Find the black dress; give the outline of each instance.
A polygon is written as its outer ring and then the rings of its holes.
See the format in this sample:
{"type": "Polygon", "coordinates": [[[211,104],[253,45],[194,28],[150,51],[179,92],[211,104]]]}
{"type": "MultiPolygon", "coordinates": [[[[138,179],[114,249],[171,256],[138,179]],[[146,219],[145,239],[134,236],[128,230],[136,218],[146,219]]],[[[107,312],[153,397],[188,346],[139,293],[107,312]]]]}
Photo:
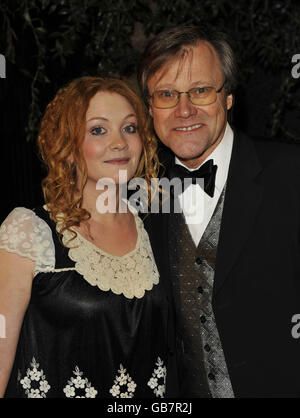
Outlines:
{"type": "MultiPolygon", "coordinates": [[[[63,244],[55,223],[51,220],[47,211],[42,207],[35,210],[32,216],[51,230],[55,255],[55,265],[42,268],[34,277],[30,302],[24,318],[12,371],[6,391],[5,397],[53,397],[128,398],[132,397],[141,398],[176,396],[175,367],[173,340],[173,309],[168,293],[168,287],[161,277],[150,285],[151,289],[145,291],[142,297],[126,297],[123,293],[117,294],[118,290],[101,290],[97,283],[90,282],[77,270],[84,269],[84,259],[81,264],[71,259],[69,249],[63,244]],[[172,380],[170,394],[166,383],[169,369],[172,380]]],[[[136,251],[144,251],[145,263],[154,261],[150,245],[150,254],[146,254],[148,236],[142,225],[142,221],[136,216],[137,227],[139,236],[136,251]]],[[[144,266],[135,266],[136,274],[142,275],[144,266]]],[[[93,245],[81,237],[81,245],[93,245]]],[[[21,211],[33,212],[23,208],[16,208],[21,211]]],[[[7,226],[3,228],[7,236],[7,226]]],[[[106,257],[102,251],[102,261],[106,257]]],[[[155,274],[155,261],[153,270],[155,274]]]]}

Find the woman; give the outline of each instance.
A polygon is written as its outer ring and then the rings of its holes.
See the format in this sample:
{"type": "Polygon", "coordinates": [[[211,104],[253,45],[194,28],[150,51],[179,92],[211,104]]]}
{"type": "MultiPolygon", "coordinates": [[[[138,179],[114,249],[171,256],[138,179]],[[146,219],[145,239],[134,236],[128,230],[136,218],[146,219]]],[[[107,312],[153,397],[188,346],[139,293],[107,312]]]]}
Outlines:
{"type": "MultiPolygon", "coordinates": [[[[151,177],[155,177],[158,165],[155,139],[151,136],[145,111],[139,98],[121,80],[84,77],[75,80],[60,91],[48,106],[42,121],[38,141],[42,157],[48,169],[48,174],[42,184],[46,205],[37,209],[15,208],[2,224],[0,234],[0,312],[6,317],[6,339],[0,339],[0,396],[13,397],[166,397],[166,376],[169,371],[170,334],[172,313],[166,284],[159,276],[147,234],[139,217],[131,212],[100,213],[95,206],[100,192],[95,187],[100,178],[111,178],[118,186],[120,170],[126,170],[128,178],[143,176],[149,183],[151,177]]],[[[116,187],[116,200],[118,209],[118,191],[116,187]]]]}

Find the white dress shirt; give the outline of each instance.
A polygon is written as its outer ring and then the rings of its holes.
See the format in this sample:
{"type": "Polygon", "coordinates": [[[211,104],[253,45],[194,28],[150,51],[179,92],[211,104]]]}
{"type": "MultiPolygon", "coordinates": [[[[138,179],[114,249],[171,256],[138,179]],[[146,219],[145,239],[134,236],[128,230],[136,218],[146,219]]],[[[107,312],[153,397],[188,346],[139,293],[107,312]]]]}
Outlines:
{"type": "Polygon", "coordinates": [[[213,159],[213,163],[217,165],[214,196],[210,197],[198,184],[191,184],[183,193],[178,196],[180,204],[182,210],[192,238],[197,247],[203,234],[211,218],[227,179],[232,150],[233,140],[233,131],[228,123],[223,137],[220,143],[200,166],[194,169],[187,168],[176,156],[175,159],[175,163],[183,166],[192,172],[197,169],[208,160],[213,159]]]}

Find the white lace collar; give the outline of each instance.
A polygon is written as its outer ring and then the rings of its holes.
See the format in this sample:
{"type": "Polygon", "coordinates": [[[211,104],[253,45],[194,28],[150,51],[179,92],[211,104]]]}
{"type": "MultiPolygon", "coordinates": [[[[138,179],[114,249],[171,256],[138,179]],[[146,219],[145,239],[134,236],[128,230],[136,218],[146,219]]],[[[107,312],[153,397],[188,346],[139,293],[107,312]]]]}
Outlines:
{"type": "MultiPolygon", "coordinates": [[[[153,254],[148,235],[143,226],[142,220],[137,215],[133,215],[136,223],[138,237],[135,249],[128,253],[122,256],[116,256],[107,253],[85,238],[76,230],[77,237],[70,242],[68,241],[74,236],[70,231],[66,230],[62,233],[62,241],[65,247],[69,248],[69,258],[75,262],[75,269],[93,286],[97,286],[104,291],[111,291],[116,294],[122,294],[127,298],[132,299],[133,297],[142,298],[147,290],[151,290],[154,284],[159,284],[159,275],[153,254]]],[[[61,228],[61,222],[57,222],[56,229],[60,233],[61,228]]]]}

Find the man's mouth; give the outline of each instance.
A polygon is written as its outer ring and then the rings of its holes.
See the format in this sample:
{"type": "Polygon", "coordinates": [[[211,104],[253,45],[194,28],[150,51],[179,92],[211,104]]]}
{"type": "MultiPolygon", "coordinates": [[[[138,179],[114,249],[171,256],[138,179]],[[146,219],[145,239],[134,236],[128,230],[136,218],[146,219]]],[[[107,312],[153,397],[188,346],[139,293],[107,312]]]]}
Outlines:
{"type": "Polygon", "coordinates": [[[177,131],[182,131],[186,132],[195,130],[200,128],[204,125],[202,124],[197,124],[193,125],[185,127],[178,127],[174,129],[177,131]]]}

